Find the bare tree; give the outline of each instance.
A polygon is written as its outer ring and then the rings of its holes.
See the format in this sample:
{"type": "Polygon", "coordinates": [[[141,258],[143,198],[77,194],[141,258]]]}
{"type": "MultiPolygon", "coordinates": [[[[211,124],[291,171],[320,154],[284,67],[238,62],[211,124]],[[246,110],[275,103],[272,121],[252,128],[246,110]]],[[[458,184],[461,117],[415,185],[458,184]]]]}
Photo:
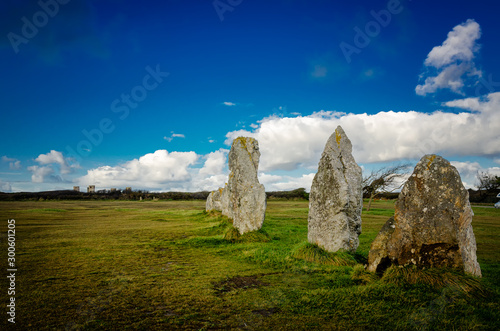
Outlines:
{"type": "Polygon", "coordinates": [[[411,166],[408,164],[401,164],[395,166],[389,167],[385,167],[375,171],[372,171],[371,174],[363,179],[363,193],[369,195],[369,201],[367,211],[369,211],[371,207],[372,200],[378,195],[384,193],[389,193],[395,191],[403,186],[404,182],[398,183],[399,179],[403,178],[408,172],[407,169],[411,166]]]}
{"type": "Polygon", "coordinates": [[[476,175],[477,180],[476,187],[477,185],[479,191],[486,190],[486,191],[490,190],[499,189],[500,187],[500,177],[489,173],[488,171],[478,171],[477,176],[476,175]]]}

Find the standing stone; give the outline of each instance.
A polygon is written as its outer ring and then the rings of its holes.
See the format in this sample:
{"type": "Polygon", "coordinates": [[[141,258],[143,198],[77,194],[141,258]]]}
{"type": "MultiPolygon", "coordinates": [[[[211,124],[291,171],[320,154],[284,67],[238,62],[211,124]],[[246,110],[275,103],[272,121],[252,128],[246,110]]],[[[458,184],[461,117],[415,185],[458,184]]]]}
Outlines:
{"type": "Polygon", "coordinates": [[[327,142],[318,166],[318,171],[314,177],[309,197],[308,236],[308,241],[330,252],[335,252],[341,249],[353,252],[357,249],[359,242],[358,236],[361,232],[362,190],[362,171],[355,161],[352,155],[352,145],[342,128],[338,126],[327,142]]]}
{"type": "Polygon", "coordinates": [[[242,234],[252,231],[255,231],[261,228],[265,217],[266,203],[266,196],[264,186],[260,184],[257,177],[260,154],[257,140],[247,137],[239,137],[234,139],[232,145],[228,158],[228,164],[230,172],[228,182],[222,193],[222,213],[233,220],[233,226],[242,234]]]}
{"type": "Polygon", "coordinates": [[[395,205],[395,216],[388,221],[372,244],[369,254],[368,265],[368,271],[382,271],[391,264],[402,265],[416,265],[420,267],[444,267],[461,268],[467,273],[477,276],[481,276],[481,272],[476,255],[476,243],[471,223],[473,214],[470,204],[468,191],[464,187],[457,169],[442,157],[435,155],[425,155],[416,166],[413,173],[405,184],[395,205]]]}
{"type": "Polygon", "coordinates": [[[221,211],[222,209],[221,197],[223,189],[224,188],[218,188],[220,189],[211,192],[207,198],[206,203],[206,211],[216,210],[217,211],[221,211]]]}

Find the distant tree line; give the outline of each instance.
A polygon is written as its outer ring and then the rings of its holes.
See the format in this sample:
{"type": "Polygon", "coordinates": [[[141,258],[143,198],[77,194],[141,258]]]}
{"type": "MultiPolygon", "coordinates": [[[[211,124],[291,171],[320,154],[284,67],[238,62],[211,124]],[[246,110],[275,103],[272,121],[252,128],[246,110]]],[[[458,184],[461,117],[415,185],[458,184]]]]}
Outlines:
{"type": "Polygon", "coordinates": [[[168,192],[156,193],[143,190],[138,190],[134,191],[128,190],[121,190],[100,190],[93,193],[78,192],[71,190],[36,192],[2,193],[0,191],[0,201],[33,200],[142,200],[205,200],[210,192],[205,191],[199,192],[168,192]]]}
{"type": "MultiPolygon", "coordinates": [[[[72,190],[63,190],[59,191],[32,192],[4,193],[0,192],[0,201],[30,201],[43,200],[128,200],[137,201],[142,200],[146,201],[163,200],[206,200],[210,192],[206,191],[196,192],[167,192],[157,193],[144,190],[129,191],[123,190],[100,190],[94,193],[77,192],[72,190]]],[[[301,188],[289,191],[278,191],[266,192],[266,195],[269,200],[309,200],[309,195],[304,188],[301,188]]],[[[471,202],[476,203],[496,203],[499,199],[495,197],[500,193],[500,189],[478,190],[469,189],[469,197],[471,202]]],[[[377,194],[377,199],[385,199],[389,200],[398,198],[399,192],[381,192],[377,194]]],[[[368,200],[373,197],[371,191],[365,191],[363,197],[368,200]]]]}
{"type": "Polygon", "coordinates": [[[309,199],[309,193],[306,192],[305,188],[300,188],[295,190],[287,191],[280,191],[266,192],[266,195],[268,199],[296,200],[304,199],[307,200],[309,199]]]}
{"type": "MultiPolygon", "coordinates": [[[[0,201],[33,200],[142,200],[206,200],[210,192],[209,191],[193,192],[152,192],[145,190],[123,190],[117,189],[115,190],[99,190],[94,193],[79,192],[71,190],[36,192],[0,193],[0,201]]],[[[281,199],[285,200],[296,199],[308,199],[309,195],[303,187],[292,191],[282,191],[266,192],[267,199],[281,199]]]]}

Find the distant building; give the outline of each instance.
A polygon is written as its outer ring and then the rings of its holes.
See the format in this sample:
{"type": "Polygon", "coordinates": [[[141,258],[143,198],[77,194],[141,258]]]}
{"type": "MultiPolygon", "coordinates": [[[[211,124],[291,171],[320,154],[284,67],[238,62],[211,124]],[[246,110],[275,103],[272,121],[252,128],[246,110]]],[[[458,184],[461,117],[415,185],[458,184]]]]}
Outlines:
{"type": "Polygon", "coordinates": [[[131,187],[127,187],[126,186],[125,191],[130,192],[132,191],[132,188],[131,187]]]}
{"type": "Polygon", "coordinates": [[[117,189],[115,188],[111,188],[110,191],[111,193],[116,192],[117,189]]]}
{"type": "Polygon", "coordinates": [[[95,193],[95,185],[89,185],[87,189],[87,193],[95,193]]]}
{"type": "Polygon", "coordinates": [[[80,187],[78,186],[73,186],[73,191],[80,192],[80,187]]]}

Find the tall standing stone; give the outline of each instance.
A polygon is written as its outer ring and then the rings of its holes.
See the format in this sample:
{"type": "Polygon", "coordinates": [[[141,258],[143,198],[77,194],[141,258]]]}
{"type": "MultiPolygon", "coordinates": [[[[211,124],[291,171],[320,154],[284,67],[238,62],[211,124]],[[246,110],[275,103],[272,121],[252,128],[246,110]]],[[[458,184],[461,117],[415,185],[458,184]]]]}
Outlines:
{"type": "Polygon", "coordinates": [[[358,236],[361,232],[362,190],[362,171],[355,161],[352,155],[352,145],[342,128],[338,126],[327,142],[318,166],[318,171],[314,177],[309,197],[308,236],[308,241],[332,253],[341,249],[353,252],[357,249],[359,242],[358,236]]]}
{"type": "Polygon", "coordinates": [[[471,223],[473,214],[470,204],[468,192],[463,185],[458,170],[442,157],[435,155],[425,155],[416,166],[413,173],[405,184],[395,205],[395,215],[384,226],[372,244],[369,255],[368,264],[368,271],[381,271],[391,264],[404,265],[412,264],[421,267],[444,267],[461,268],[467,273],[477,276],[481,276],[481,272],[476,255],[476,243],[471,223]]]}
{"type": "Polygon", "coordinates": [[[221,195],[222,213],[233,220],[233,226],[242,234],[252,231],[255,231],[261,228],[265,217],[266,203],[265,187],[259,183],[257,175],[260,155],[259,146],[257,140],[247,137],[237,137],[233,142],[228,158],[228,164],[230,172],[228,182],[221,195]]]}
{"type": "Polygon", "coordinates": [[[221,211],[222,209],[221,196],[222,196],[223,188],[218,188],[220,189],[211,192],[207,198],[206,203],[206,211],[216,210],[217,211],[221,211]]]}

